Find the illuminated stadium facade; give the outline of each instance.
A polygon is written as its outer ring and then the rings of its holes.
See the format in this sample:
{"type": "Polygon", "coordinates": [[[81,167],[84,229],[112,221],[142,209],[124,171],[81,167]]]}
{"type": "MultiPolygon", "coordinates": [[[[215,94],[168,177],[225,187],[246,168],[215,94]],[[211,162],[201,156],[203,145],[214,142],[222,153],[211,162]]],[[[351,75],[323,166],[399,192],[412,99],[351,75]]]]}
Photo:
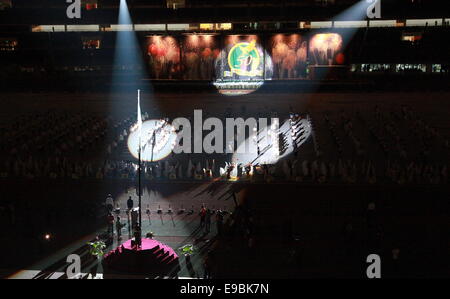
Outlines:
{"type": "MultiPolygon", "coordinates": [[[[267,80],[289,80],[360,79],[379,74],[420,74],[437,75],[448,72],[448,45],[439,41],[449,32],[449,16],[442,16],[433,1],[420,1],[408,4],[383,3],[381,19],[368,19],[359,12],[347,14],[345,21],[336,18],[342,11],[349,10],[357,1],[280,1],[280,5],[265,1],[215,1],[215,5],[206,5],[199,1],[132,1],[128,4],[133,24],[117,24],[118,1],[82,1],[81,19],[69,19],[66,15],[67,5],[56,4],[50,1],[45,5],[33,6],[31,1],[12,1],[10,9],[6,3],[0,13],[0,46],[3,61],[2,66],[8,69],[8,74],[2,82],[8,89],[18,85],[13,78],[18,77],[31,78],[41,71],[50,70],[57,73],[58,87],[70,89],[74,81],[90,81],[92,88],[103,88],[114,68],[119,68],[123,75],[142,71],[140,66],[114,64],[115,41],[117,32],[128,31],[136,32],[146,71],[140,75],[143,79],[167,81],[210,81],[226,95],[237,88],[232,83],[242,82],[240,94],[257,89],[267,80]],[[230,70],[230,50],[239,42],[254,43],[257,50],[251,67],[255,69],[245,74],[230,70]],[[335,69],[324,66],[342,66],[335,69]]],[[[48,84],[37,79],[32,81],[44,88],[48,84]]],[[[133,45],[119,45],[125,48],[133,45]]]]}

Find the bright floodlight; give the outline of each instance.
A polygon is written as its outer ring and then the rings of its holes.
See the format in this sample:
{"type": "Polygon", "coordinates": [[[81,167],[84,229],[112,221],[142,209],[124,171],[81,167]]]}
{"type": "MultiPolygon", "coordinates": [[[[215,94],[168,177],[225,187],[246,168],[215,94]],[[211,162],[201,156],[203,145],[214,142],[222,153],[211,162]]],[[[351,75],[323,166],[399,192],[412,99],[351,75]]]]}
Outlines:
{"type": "MultiPolygon", "coordinates": [[[[331,21],[338,22],[361,21],[366,20],[367,16],[367,10],[370,4],[368,0],[361,0],[336,16],[331,21]]],[[[357,31],[359,27],[348,27],[347,29],[341,32],[343,40],[342,45],[343,50],[353,37],[357,31]]]]}
{"type": "Polygon", "coordinates": [[[336,16],[331,20],[336,21],[354,21],[365,20],[367,16],[367,10],[370,4],[369,1],[365,0],[361,0],[350,7],[336,16]]]}
{"type": "MultiPolygon", "coordinates": [[[[148,85],[141,86],[140,81],[146,76],[145,71],[145,65],[142,57],[141,50],[135,31],[133,31],[133,22],[131,18],[127,4],[125,0],[121,0],[120,4],[118,24],[118,29],[116,33],[116,39],[113,74],[111,88],[111,94],[128,93],[133,93],[138,87],[145,92],[148,85]]],[[[118,107],[115,112],[122,112],[118,107]]]]}
{"type": "MultiPolygon", "coordinates": [[[[142,136],[141,142],[142,146],[141,157],[141,161],[158,161],[170,155],[176,143],[177,135],[173,126],[164,120],[150,120],[143,122],[141,132],[142,136]]],[[[137,124],[130,129],[130,133],[128,139],[128,148],[131,154],[138,159],[139,137],[137,128],[137,124]]]]}
{"type": "MultiPolygon", "coordinates": [[[[115,62],[116,66],[132,66],[137,69],[143,65],[143,61],[141,57],[140,49],[138,41],[135,33],[132,29],[133,23],[128,10],[127,4],[125,0],[121,0],[120,5],[118,25],[120,26],[117,32],[116,47],[115,58],[115,62]]],[[[140,76],[143,74],[139,74],[140,76]]]]}

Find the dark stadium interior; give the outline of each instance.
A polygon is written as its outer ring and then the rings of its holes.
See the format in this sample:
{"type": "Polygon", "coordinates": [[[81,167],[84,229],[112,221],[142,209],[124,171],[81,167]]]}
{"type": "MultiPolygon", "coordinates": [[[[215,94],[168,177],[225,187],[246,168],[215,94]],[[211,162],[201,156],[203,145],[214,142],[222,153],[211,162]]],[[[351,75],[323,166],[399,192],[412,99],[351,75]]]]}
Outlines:
{"type": "MultiPolygon", "coordinates": [[[[383,278],[450,278],[450,182],[449,176],[450,148],[450,55],[450,17],[443,0],[382,1],[382,20],[351,19],[352,25],[339,25],[333,18],[360,1],[342,0],[167,1],[159,0],[126,0],[133,25],[132,30],[118,28],[120,0],[82,0],[82,18],[67,18],[65,0],[0,0],[0,230],[0,278],[66,278],[65,257],[72,252],[82,255],[82,275],[106,269],[106,264],[91,256],[86,241],[103,239],[108,253],[133,236],[127,204],[128,196],[138,203],[139,167],[128,140],[139,122],[136,110],[136,90],[141,89],[140,104],[143,121],[185,118],[192,120],[196,109],[203,109],[203,119],[210,117],[226,122],[226,118],[277,118],[290,129],[277,136],[281,154],[271,163],[250,163],[252,175],[246,174],[239,156],[233,153],[170,153],[157,162],[142,161],[142,235],[152,232],[153,238],[173,248],[180,257],[180,267],[166,277],[217,278],[366,278],[367,255],[375,253],[381,256],[383,278]],[[226,78],[221,59],[228,64],[235,44],[244,45],[262,61],[262,75],[226,78]],[[121,239],[109,234],[105,201],[109,193],[114,199],[114,207],[125,224],[121,239]],[[323,51],[313,43],[316,37],[339,38],[339,47],[323,51]],[[204,206],[212,211],[212,229],[204,232],[198,225],[204,206]],[[297,146],[294,122],[303,120],[311,130],[297,146]],[[138,53],[137,64],[121,62],[119,53],[138,53]],[[190,260],[177,249],[191,243],[197,249],[190,260]],[[137,43],[118,44],[126,34],[136,36],[137,43]]],[[[136,272],[125,276],[142,278],[136,272]]]]}

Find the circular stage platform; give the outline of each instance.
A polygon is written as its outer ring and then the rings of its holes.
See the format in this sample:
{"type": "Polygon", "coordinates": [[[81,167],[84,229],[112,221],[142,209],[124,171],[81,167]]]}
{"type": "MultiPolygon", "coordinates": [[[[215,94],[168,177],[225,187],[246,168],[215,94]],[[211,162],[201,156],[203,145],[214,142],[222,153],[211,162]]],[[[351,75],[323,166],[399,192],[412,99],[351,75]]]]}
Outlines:
{"type": "Polygon", "coordinates": [[[180,268],[178,256],[172,248],[154,239],[142,238],[142,248],[136,248],[132,243],[131,239],[125,242],[104,256],[102,263],[104,273],[103,278],[116,278],[130,276],[137,276],[149,278],[172,276],[176,276],[180,268]]]}

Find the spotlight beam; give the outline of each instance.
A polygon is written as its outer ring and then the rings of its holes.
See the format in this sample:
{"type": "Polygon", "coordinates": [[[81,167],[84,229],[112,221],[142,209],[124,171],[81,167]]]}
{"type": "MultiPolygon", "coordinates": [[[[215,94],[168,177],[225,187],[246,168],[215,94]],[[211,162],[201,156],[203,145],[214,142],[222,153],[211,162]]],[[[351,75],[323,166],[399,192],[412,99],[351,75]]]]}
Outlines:
{"type": "MultiPolygon", "coordinates": [[[[333,24],[333,28],[335,22],[344,21],[364,21],[367,17],[367,11],[369,4],[366,0],[362,0],[352,6],[333,18],[332,20],[333,24]]],[[[357,25],[356,27],[351,27],[342,32],[343,37],[343,41],[342,48],[345,49],[349,42],[354,36],[358,29],[357,25]]]]}

